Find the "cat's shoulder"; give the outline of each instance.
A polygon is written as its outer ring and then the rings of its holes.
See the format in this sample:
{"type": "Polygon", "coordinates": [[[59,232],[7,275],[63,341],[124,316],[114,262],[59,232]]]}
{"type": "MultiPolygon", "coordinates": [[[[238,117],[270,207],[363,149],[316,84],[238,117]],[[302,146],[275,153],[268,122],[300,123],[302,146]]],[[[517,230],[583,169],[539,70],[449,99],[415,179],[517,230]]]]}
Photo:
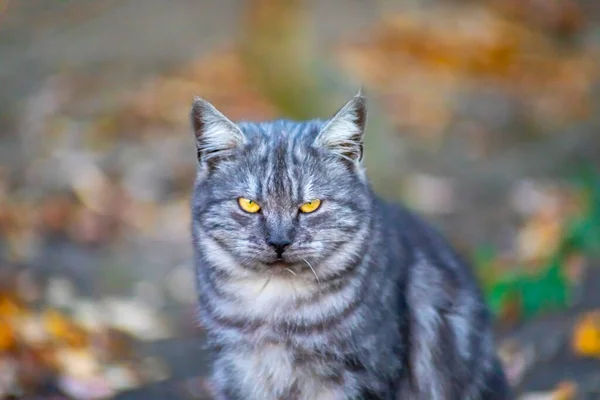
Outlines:
{"type": "Polygon", "coordinates": [[[476,283],[471,263],[466,255],[462,254],[445,234],[433,223],[416,211],[411,209],[406,204],[378,199],[378,213],[386,236],[395,236],[399,238],[398,244],[402,247],[401,251],[413,266],[412,269],[418,269],[428,276],[437,277],[448,285],[476,289],[476,283]]]}
{"type": "Polygon", "coordinates": [[[393,201],[385,199],[373,193],[374,203],[374,208],[376,216],[382,223],[385,228],[395,230],[399,230],[409,234],[416,231],[435,230],[425,218],[416,211],[410,208],[404,203],[400,201],[393,201]]]}

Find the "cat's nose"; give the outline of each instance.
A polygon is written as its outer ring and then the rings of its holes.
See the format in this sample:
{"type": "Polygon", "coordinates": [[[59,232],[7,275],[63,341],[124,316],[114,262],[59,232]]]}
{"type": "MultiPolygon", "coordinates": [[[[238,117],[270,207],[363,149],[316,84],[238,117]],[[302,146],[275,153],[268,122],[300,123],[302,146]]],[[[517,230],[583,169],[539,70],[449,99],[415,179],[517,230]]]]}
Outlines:
{"type": "Polygon", "coordinates": [[[276,253],[280,259],[285,250],[291,243],[290,239],[278,237],[273,237],[275,238],[269,238],[267,241],[268,244],[275,249],[276,253]]]}

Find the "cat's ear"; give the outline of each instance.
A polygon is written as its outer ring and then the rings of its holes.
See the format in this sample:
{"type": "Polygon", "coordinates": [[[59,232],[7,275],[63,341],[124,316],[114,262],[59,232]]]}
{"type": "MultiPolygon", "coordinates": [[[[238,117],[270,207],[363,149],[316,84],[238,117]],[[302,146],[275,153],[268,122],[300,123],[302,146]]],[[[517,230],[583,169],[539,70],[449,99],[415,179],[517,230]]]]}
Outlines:
{"type": "Polygon", "coordinates": [[[366,111],[366,101],[361,90],[330,119],[316,137],[315,144],[332,152],[354,163],[358,163],[362,160],[363,152],[363,138],[365,130],[367,109],[366,111]]]}
{"type": "Polygon", "coordinates": [[[194,97],[191,113],[191,122],[196,141],[197,153],[198,161],[201,166],[214,166],[217,161],[229,156],[238,148],[244,145],[245,141],[245,136],[238,126],[226,117],[207,101],[198,97],[194,97]]]}

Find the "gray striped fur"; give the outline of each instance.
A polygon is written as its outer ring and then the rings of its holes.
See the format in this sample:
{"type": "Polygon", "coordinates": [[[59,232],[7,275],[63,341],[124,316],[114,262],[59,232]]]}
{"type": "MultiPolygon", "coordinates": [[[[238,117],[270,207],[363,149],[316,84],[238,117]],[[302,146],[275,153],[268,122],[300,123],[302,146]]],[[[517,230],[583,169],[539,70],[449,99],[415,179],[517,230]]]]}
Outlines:
{"type": "Polygon", "coordinates": [[[207,330],[213,357],[213,379],[219,399],[235,400],[450,399],[509,399],[506,381],[495,352],[489,313],[469,267],[431,226],[401,206],[386,203],[372,191],[362,166],[362,139],[366,118],[365,99],[359,94],[329,120],[295,121],[280,120],[258,123],[233,123],[204,100],[196,99],[192,109],[192,122],[198,147],[198,171],[192,202],[192,229],[195,252],[201,321],[207,330]],[[291,238],[291,244],[283,254],[285,264],[275,265],[277,254],[267,243],[267,236],[282,235],[291,238]],[[263,209],[254,215],[242,211],[237,202],[239,196],[255,200],[263,209]],[[308,215],[297,212],[300,204],[315,198],[323,200],[320,209],[308,215]]]}

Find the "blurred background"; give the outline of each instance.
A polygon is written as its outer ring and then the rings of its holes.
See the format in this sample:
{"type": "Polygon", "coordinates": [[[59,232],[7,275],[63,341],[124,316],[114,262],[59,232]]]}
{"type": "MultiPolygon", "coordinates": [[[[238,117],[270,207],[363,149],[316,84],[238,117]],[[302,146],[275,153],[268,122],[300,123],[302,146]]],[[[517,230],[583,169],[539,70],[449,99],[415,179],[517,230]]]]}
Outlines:
{"type": "Polygon", "coordinates": [[[387,198],[404,201],[434,222],[472,262],[495,316],[499,351],[512,384],[521,399],[600,399],[600,173],[600,3],[595,0],[143,0],[0,0],[0,399],[207,399],[209,387],[202,327],[197,324],[191,252],[189,198],[195,172],[195,149],[187,117],[194,94],[208,99],[233,120],[329,117],[362,86],[370,100],[365,162],[375,188],[387,198]]]}

